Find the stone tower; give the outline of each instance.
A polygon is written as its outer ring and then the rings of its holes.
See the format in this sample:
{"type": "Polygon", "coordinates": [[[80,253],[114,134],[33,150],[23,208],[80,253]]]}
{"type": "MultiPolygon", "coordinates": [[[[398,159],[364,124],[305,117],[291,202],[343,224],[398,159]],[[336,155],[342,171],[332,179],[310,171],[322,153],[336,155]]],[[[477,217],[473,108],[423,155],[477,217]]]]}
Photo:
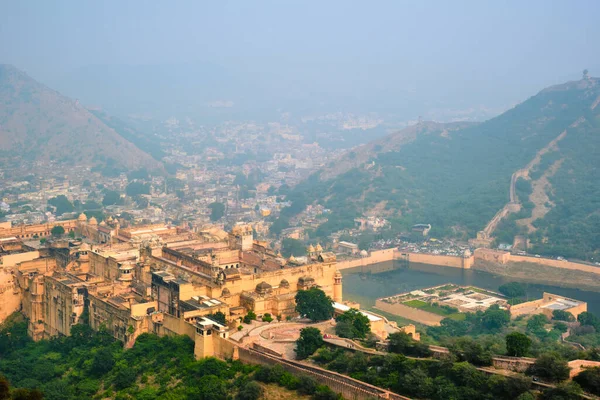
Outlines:
{"type": "Polygon", "coordinates": [[[341,303],[342,301],[342,275],[339,270],[336,270],[334,277],[333,296],[333,300],[336,302],[341,303]]]}

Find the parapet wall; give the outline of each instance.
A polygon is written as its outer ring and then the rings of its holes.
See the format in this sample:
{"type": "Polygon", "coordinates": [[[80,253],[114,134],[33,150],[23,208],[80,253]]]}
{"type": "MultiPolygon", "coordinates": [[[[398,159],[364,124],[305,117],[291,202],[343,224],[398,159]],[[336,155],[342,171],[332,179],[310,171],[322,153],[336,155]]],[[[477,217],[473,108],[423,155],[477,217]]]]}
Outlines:
{"type": "Polygon", "coordinates": [[[250,349],[239,348],[239,360],[247,363],[263,365],[281,365],[283,369],[297,376],[302,375],[310,376],[321,384],[327,385],[330,389],[348,399],[365,400],[380,398],[399,400],[409,400],[409,398],[399,395],[366,383],[354,379],[347,376],[320,368],[303,364],[293,361],[270,356],[250,349]]]}
{"type": "Polygon", "coordinates": [[[349,260],[338,261],[337,266],[338,270],[340,270],[370,265],[394,260],[396,248],[388,248],[390,249],[377,250],[370,252],[369,256],[357,258],[349,260]]]}
{"type": "Polygon", "coordinates": [[[473,256],[469,257],[441,255],[421,253],[416,253],[395,251],[395,259],[399,259],[403,257],[403,255],[408,255],[409,262],[413,263],[432,264],[430,265],[444,266],[456,268],[470,269],[474,260],[473,256]]]}

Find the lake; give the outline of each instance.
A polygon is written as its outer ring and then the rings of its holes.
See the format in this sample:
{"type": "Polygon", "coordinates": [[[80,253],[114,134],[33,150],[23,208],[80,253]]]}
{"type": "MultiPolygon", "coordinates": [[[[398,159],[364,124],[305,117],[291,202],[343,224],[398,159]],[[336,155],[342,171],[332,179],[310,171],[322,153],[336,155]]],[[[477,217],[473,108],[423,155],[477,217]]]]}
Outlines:
{"type": "MultiPolygon", "coordinates": [[[[412,263],[407,267],[400,267],[399,263],[390,261],[363,267],[342,270],[343,280],[343,299],[361,303],[361,308],[368,309],[374,306],[376,298],[383,297],[447,283],[452,283],[464,286],[470,285],[498,292],[498,287],[502,284],[516,280],[508,277],[498,276],[481,271],[412,263]]],[[[541,298],[544,291],[587,302],[589,311],[600,316],[600,293],[572,288],[531,283],[527,283],[526,288],[528,300],[541,298]]]]}

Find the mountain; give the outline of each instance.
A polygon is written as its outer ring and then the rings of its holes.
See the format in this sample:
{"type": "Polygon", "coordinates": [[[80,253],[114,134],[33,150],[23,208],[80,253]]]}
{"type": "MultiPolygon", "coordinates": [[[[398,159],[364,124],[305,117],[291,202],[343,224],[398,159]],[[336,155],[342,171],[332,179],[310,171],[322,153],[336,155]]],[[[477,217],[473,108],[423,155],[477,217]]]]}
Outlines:
{"type": "Polygon", "coordinates": [[[114,130],[74,100],[70,99],[34,80],[23,72],[10,65],[0,65],[0,153],[4,159],[11,157],[18,160],[46,162],[55,161],[68,165],[109,166],[113,168],[135,169],[140,168],[155,169],[160,167],[160,163],[114,130]]]}
{"type": "Polygon", "coordinates": [[[300,204],[315,200],[331,210],[327,222],[319,227],[317,234],[322,235],[353,226],[353,218],[363,215],[379,215],[391,219],[393,230],[402,231],[417,223],[430,223],[433,227],[431,235],[439,237],[473,238],[477,232],[489,228],[489,234],[499,242],[512,243],[515,236],[522,235],[529,239],[531,249],[541,253],[591,259],[600,254],[600,79],[587,77],[581,80],[550,87],[499,116],[482,123],[469,125],[422,123],[353,150],[297,186],[288,197],[300,204]],[[487,224],[508,203],[512,211],[498,224],[487,224]]]}

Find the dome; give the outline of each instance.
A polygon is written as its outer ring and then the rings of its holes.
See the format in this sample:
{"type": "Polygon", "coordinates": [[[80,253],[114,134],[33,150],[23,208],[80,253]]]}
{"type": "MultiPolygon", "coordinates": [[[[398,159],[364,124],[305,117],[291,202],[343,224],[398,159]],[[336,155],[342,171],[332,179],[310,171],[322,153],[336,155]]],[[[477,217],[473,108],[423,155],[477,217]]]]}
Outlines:
{"type": "Polygon", "coordinates": [[[296,262],[296,259],[293,255],[293,254],[289,257],[288,261],[291,262],[296,262]]]}
{"type": "Polygon", "coordinates": [[[102,226],[106,226],[107,225],[105,221],[101,221],[99,225],[102,226]]]}
{"type": "Polygon", "coordinates": [[[228,288],[224,288],[221,294],[222,297],[230,296],[231,294],[229,289],[228,288]]]}
{"type": "Polygon", "coordinates": [[[368,252],[366,250],[362,250],[360,253],[360,256],[365,257],[369,256],[368,255],[368,252]]]}
{"type": "Polygon", "coordinates": [[[83,213],[81,213],[78,217],[78,221],[83,222],[87,222],[87,216],[83,213]]]}
{"type": "Polygon", "coordinates": [[[308,250],[309,253],[311,253],[315,251],[314,247],[311,245],[313,244],[309,245],[308,250]]]}
{"type": "Polygon", "coordinates": [[[463,254],[464,257],[470,257],[472,254],[470,250],[468,249],[466,249],[463,254]]]}
{"type": "Polygon", "coordinates": [[[92,216],[88,221],[89,224],[92,225],[97,225],[98,223],[95,217],[92,216]]]}
{"type": "Polygon", "coordinates": [[[285,279],[283,279],[280,283],[280,285],[278,286],[285,288],[289,288],[289,282],[285,279]]]}
{"type": "Polygon", "coordinates": [[[271,290],[272,288],[272,286],[266,282],[264,281],[257,285],[255,291],[260,294],[263,294],[271,290]]]}
{"type": "Polygon", "coordinates": [[[79,248],[79,251],[88,251],[90,250],[90,246],[86,243],[82,243],[79,248]]]}
{"type": "Polygon", "coordinates": [[[323,249],[321,245],[319,244],[321,243],[318,243],[315,249],[315,250],[319,252],[322,251],[323,251],[323,249]]]}

